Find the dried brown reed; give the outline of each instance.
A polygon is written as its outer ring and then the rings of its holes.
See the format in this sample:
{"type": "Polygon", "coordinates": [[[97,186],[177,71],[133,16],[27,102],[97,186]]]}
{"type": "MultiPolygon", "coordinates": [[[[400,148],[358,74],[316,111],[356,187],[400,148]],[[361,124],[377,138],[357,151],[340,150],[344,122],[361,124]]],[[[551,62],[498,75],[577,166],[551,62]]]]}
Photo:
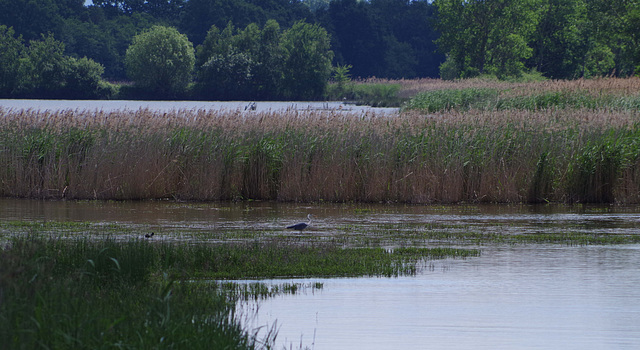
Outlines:
{"type": "Polygon", "coordinates": [[[342,201],[426,203],[447,202],[618,201],[632,203],[640,202],[638,127],[640,111],[581,110],[520,110],[451,112],[428,115],[409,113],[394,116],[329,112],[271,112],[246,114],[239,111],[186,110],[162,113],[145,110],[116,112],[84,111],[0,111],[0,195],[22,197],[92,199],[140,199],[171,198],[189,200],[222,200],[253,199],[291,201],[342,201]]]}

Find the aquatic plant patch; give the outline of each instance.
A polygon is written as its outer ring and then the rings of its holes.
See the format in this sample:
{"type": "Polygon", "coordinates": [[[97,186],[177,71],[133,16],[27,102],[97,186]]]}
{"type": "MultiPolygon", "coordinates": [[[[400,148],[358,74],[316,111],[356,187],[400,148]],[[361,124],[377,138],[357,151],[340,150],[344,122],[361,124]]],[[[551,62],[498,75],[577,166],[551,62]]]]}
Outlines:
{"type": "Polygon", "coordinates": [[[256,339],[242,328],[231,312],[234,306],[233,301],[215,285],[190,285],[173,282],[156,275],[155,262],[150,256],[151,251],[144,241],[121,244],[114,242],[90,242],[79,240],[71,243],[61,241],[28,237],[14,240],[0,251],[0,293],[2,300],[0,304],[0,340],[4,347],[13,349],[28,348],[169,348],[173,347],[250,349],[268,347],[273,339],[256,339]]]}

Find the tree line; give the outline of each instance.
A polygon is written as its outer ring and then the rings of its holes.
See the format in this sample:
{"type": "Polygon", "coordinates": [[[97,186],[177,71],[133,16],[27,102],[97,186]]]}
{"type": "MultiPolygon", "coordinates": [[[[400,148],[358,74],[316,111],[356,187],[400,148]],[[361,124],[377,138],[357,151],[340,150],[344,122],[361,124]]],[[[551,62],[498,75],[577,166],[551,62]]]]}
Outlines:
{"type": "Polygon", "coordinates": [[[440,50],[446,54],[446,60],[441,66],[441,77],[446,78],[472,77],[483,74],[495,75],[500,78],[517,76],[532,70],[548,78],[567,79],[608,75],[629,76],[640,72],[640,0],[434,0],[434,4],[438,9],[438,19],[435,25],[441,34],[437,41],[440,50]]]}
{"type": "MultiPolygon", "coordinates": [[[[87,93],[108,94],[113,87],[99,81],[135,81],[127,54],[136,37],[157,27],[172,28],[194,47],[194,66],[187,83],[193,97],[219,99],[251,96],[255,98],[308,98],[322,93],[323,83],[300,90],[305,74],[324,79],[328,79],[327,62],[334,67],[350,67],[349,76],[357,78],[375,77],[392,78],[440,77],[450,79],[487,75],[509,78],[530,74],[556,79],[566,79],[607,75],[628,76],[640,72],[640,0],[305,0],[93,0],[93,5],[85,6],[84,0],[0,0],[1,52],[0,57],[2,80],[0,90],[2,96],[86,97],[87,93]],[[323,51],[320,58],[309,52],[294,52],[300,47],[290,44],[310,33],[323,51]],[[56,62],[47,62],[44,57],[52,53],[56,62]],[[51,50],[39,60],[37,51],[51,50]]],[[[138,80],[138,88],[149,85],[138,80]]]]}

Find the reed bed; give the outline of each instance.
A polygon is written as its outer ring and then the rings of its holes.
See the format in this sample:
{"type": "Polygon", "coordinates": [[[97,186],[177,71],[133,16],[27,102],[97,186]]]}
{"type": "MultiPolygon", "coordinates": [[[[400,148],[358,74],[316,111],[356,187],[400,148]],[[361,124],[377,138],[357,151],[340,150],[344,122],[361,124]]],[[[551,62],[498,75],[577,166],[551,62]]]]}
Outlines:
{"type": "Polygon", "coordinates": [[[523,95],[533,95],[551,92],[572,92],[581,91],[595,96],[604,94],[623,95],[632,95],[640,93],[640,81],[639,77],[619,78],[610,78],[605,77],[594,79],[558,80],[544,80],[532,82],[514,82],[479,78],[455,80],[429,79],[396,80],[370,79],[360,83],[365,84],[399,84],[401,88],[399,95],[406,98],[413,97],[421,92],[437,90],[484,89],[491,89],[503,91],[510,91],[514,94],[523,95]]]}
{"type": "Polygon", "coordinates": [[[611,109],[636,110],[640,109],[640,78],[628,78],[626,79],[607,79],[560,81],[545,81],[530,83],[512,83],[496,81],[485,81],[476,79],[467,81],[425,83],[421,85],[417,82],[405,85],[404,94],[414,91],[413,97],[405,104],[404,109],[417,109],[429,112],[449,110],[473,109],[494,110],[522,109],[526,110],[559,109],[571,108],[576,109],[611,109]]]}
{"type": "Polygon", "coordinates": [[[246,114],[239,111],[186,110],[162,113],[145,110],[116,112],[86,111],[0,111],[0,195],[13,197],[126,200],[167,198],[185,200],[265,200],[294,201],[444,203],[473,202],[603,202],[640,203],[639,123],[640,112],[636,109],[592,108],[547,108],[538,110],[522,109],[489,110],[485,109],[452,110],[430,113],[408,112],[394,116],[329,112],[271,112],[246,114]]]}

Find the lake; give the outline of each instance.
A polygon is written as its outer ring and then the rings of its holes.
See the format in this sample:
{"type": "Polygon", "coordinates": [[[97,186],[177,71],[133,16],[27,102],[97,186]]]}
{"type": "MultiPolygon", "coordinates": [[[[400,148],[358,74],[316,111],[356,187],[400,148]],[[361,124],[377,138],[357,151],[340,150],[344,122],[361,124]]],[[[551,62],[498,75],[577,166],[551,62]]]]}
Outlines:
{"type": "Polygon", "coordinates": [[[292,110],[299,111],[326,111],[350,113],[359,113],[372,112],[383,115],[387,114],[391,115],[398,113],[398,108],[377,108],[366,106],[359,106],[340,102],[292,101],[147,101],[105,100],[0,100],[0,108],[16,110],[30,109],[35,110],[48,110],[52,111],[59,110],[97,111],[110,112],[121,110],[136,111],[140,109],[148,109],[152,111],[165,112],[183,110],[223,110],[234,111],[239,110],[251,113],[292,110]]]}
{"type": "Polygon", "coordinates": [[[483,247],[481,257],[458,261],[454,260],[437,261],[414,277],[376,278],[311,279],[324,284],[322,290],[292,295],[287,295],[242,305],[243,310],[257,310],[256,316],[247,318],[246,324],[253,328],[278,324],[278,346],[298,348],[299,344],[315,349],[636,349],[640,344],[640,246],[561,247],[553,246],[517,246],[513,247],[483,247]]]}
{"type": "MultiPolygon", "coordinates": [[[[262,334],[270,327],[278,326],[277,348],[348,349],[634,349],[640,348],[640,245],[572,246],[557,244],[493,244],[484,243],[464,246],[481,250],[481,256],[463,260],[451,259],[426,261],[416,275],[393,278],[329,278],[261,280],[266,283],[323,283],[321,288],[238,305],[245,326],[262,334]]],[[[341,239],[348,245],[380,244],[390,246],[401,244],[437,245],[443,242],[410,241],[378,241],[370,234],[381,227],[396,229],[399,234],[412,228],[445,227],[453,231],[496,232],[507,235],[544,233],[548,231],[569,230],[601,235],[638,234],[640,207],[491,205],[434,206],[371,204],[304,204],[261,202],[229,203],[188,203],[167,201],[115,202],[52,201],[0,199],[0,220],[57,221],[90,222],[102,227],[116,226],[124,238],[135,238],[140,231],[157,230],[156,240],[216,241],[241,238],[250,233],[258,233],[250,239],[275,236],[303,240],[341,239]],[[300,233],[285,230],[284,226],[305,219],[307,212],[315,215],[311,229],[300,233]]],[[[85,235],[73,230],[68,236],[85,235]]]]}

